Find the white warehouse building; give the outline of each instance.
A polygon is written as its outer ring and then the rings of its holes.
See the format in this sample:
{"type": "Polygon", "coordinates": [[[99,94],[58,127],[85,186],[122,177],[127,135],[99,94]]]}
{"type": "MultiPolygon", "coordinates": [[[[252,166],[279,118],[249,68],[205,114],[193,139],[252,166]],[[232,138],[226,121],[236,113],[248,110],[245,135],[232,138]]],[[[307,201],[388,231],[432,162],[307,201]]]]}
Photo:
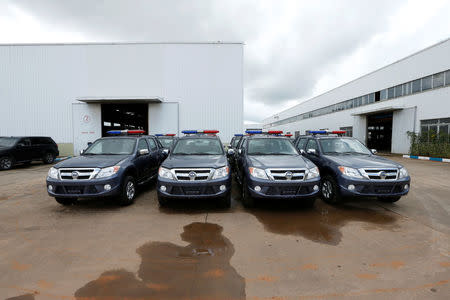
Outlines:
{"type": "Polygon", "coordinates": [[[410,144],[407,132],[421,132],[450,133],[450,39],[441,42],[368,74],[265,119],[263,123],[263,128],[281,130],[297,135],[304,135],[306,130],[317,130],[321,129],[336,130],[347,130],[347,134],[358,139],[371,148],[386,152],[399,153],[408,153],[410,144]]]}
{"type": "Polygon", "coordinates": [[[217,129],[223,142],[229,141],[235,132],[243,132],[243,43],[93,43],[71,44],[0,44],[0,136],[51,136],[58,144],[62,155],[77,154],[89,142],[106,135],[106,131],[113,129],[145,129],[149,134],[164,133],[174,133],[178,135],[185,129],[217,129]]]}

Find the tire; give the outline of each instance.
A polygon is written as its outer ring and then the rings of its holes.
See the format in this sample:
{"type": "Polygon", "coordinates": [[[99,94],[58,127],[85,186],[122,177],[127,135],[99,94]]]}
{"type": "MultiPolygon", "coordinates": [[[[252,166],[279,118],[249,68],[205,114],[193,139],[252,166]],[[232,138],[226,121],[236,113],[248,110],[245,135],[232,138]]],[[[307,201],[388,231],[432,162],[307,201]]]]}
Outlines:
{"type": "Polygon", "coordinates": [[[322,179],[320,187],[320,196],[323,201],[329,204],[336,204],[342,201],[342,197],[339,190],[336,182],[334,178],[328,175],[327,175],[322,178],[322,179]]]}
{"type": "Polygon", "coordinates": [[[61,198],[57,197],[55,198],[56,202],[57,202],[62,205],[67,206],[71,205],[76,202],[76,198],[61,198]]]}
{"type": "Polygon", "coordinates": [[[387,203],[392,203],[396,202],[400,200],[401,196],[392,196],[394,197],[390,196],[392,197],[377,197],[378,201],[384,202],[387,203]]]}
{"type": "Polygon", "coordinates": [[[222,197],[220,200],[220,205],[222,208],[226,208],[227,209],[231,207],[231,192],[228,192],[226,196],[222,197]]]}
{"type": "Polygon", "coordinates": [[[245,177],[243,177],[242,181],[242,191],[241,195],[243,206],[246,208],[251,208],[255,206],[255,199],[252,197],[251,196],[248,191],[247,181],[246,181],[245,177]]]}
{"type": "Polygon", "coordinates": [[[42,159],[43,163],[45,164],[49,164],[53,163],[55,159],[55,155],[54,154],[49,152],[50,153],[46,153],[42,159]]]}
{"type": "Polygon", "coordinates": [[[0,169],[3,170],[8,170],[12,168],[13,164],[13,160],[12,158],[8,156],[5,156],[0,158],[0,169]]]}
{"type": "Polygon", "coordinates": [[[158,202],[160,207],[167,207],[169,201],[166,197],[158,195],[158,202]]]}
{"type": "Polygon", "coordinates": [[[136,183],[134,177],[130,176],[126,176],[124,180],[122,185],[121,192],[118,198],[118,201],[120,205],[125,206],[132,204],[134,202],[136,194],[136,183]]]}

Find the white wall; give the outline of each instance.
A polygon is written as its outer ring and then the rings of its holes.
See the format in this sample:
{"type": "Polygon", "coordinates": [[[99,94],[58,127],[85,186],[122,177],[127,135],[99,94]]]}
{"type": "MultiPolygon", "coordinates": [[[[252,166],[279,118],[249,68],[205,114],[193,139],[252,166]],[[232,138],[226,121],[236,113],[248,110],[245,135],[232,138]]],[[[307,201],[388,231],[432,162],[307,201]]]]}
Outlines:
{"type": "Polygon", "coordinates": [[[242,132],[243,114],[243,45],[239,43],[218,44],[214,43],[172,44],[79,44],[57,45],[0,45],[0,104],[2,115],[0,119],[0,135],[50,135],[59,143],[73,143],[72,131],[72,105],[77,98],[88,97],[149,97],[158,96],[169,102],[180,102],[180,129],[218,129],[222,139],[229,140],[235,132],[242,132]]]}

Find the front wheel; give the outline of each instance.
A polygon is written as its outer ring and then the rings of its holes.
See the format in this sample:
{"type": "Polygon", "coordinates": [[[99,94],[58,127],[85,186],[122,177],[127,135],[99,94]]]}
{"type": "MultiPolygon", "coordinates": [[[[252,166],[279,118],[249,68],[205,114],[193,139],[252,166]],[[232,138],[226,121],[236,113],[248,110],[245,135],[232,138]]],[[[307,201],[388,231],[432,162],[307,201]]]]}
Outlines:
{"type": "Polygon", "coordinates": [[[55,155],[52,153],[46,153],[43,158],[44,159],[42,159],[45,164],[49,164],[53,163],[55,159],[55,155]]]}
{"type": "Polygon", "coordinates": [[[388,203],[392,203],[396,202],[400,200],[401,196],[394,196],[392,197],[378,197],[377,199],[382,202],[388,203]]]}
{"type": "Polygon", "coordinates": [[[0,169],[2,170],[6,170],[11,169],[13,165],[13,161],[11,157],[7,156],[0,158],[0,169]]]}
{"type": "Polygon", "coordinates": [[[55,198],[56,202],[57,202],[62,205],[67,206],[71,205],[76,202],[76,198],[61,198],[57,197],[55,198]]]}
{"type": "Polygon", "coordinates": [[[250,194],[248,190],[247,181],[245,178],[246,177],[243,177],[242,182],[242,187],[241,185],[242,191],[242,196],[241,194],[242,202],[245,208],[251,208],[255,206],[255,200],[250,194]]]}
{"type": "Polygon", "coordinates": [[[333,177],[329,176],[325,176],[322,180],[320,191],[321,189],[321,191],[320,195],[323,201],[330,204],[335,204],[339,203],[342,199],[342,197],[339,190],[336,182],[333,177]]]}
{"type": "Polygon", "coordinates": [[[136,194],[136,184],[134,178],[131,176],[127,176],[124,180],[122,187],[121,193],[118,200],[120,205],[124,206],[132,204],[134,202],[136,194]]]}

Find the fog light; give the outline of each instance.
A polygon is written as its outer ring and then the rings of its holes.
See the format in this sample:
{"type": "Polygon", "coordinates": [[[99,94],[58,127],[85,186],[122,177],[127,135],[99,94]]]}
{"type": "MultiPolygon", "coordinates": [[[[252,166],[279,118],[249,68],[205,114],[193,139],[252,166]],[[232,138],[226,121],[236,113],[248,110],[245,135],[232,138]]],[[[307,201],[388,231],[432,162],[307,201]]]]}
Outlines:
{"type": "Polygon", "coordinates": [[[111,190],[111,185],[110,184],[106,184],[105,186],[104,184],[104,190],[107,191],[111,190]]]}
{"type": "Polygon", "coordinates": [[[226,188],[226,186],[224,185],[222,185],[219,187],[220,191],[224,191],[226,188]]]}
{"type": "Polygon", "coordinates": [[[166,186],[162,185],[160,188],[161,191],[165,192],[167,190],[166,186]]]}
{"type": "Polygon", "coordinates": [[[261,187],[259,186],[255,186],[254,189],[256,192],[260,192],[261,191],[261,187]]]}
{"type": "Polygon", "coordinates": [[[409,185],[407,184],[405,184],[404,189],[404,190],[408,190],[409,189],[409,185]]]}
{"type": "Polygon", "coordinates": [[[53,191],[53,186],[52,185],[48,185],[48,189],[49,191],[53,191]]]}
{"type": "Polygon", "coordinates": [[[353,185],[349,185],[348,188],[348,190],[352,191],[355,190],[355,186],[353,185]]]}
{"type": "Polygon", "coordinates": [[[318,191],[319,190],[319,186],[318,185],[314,185],[313,189],[314,191],[318,191]]]}

